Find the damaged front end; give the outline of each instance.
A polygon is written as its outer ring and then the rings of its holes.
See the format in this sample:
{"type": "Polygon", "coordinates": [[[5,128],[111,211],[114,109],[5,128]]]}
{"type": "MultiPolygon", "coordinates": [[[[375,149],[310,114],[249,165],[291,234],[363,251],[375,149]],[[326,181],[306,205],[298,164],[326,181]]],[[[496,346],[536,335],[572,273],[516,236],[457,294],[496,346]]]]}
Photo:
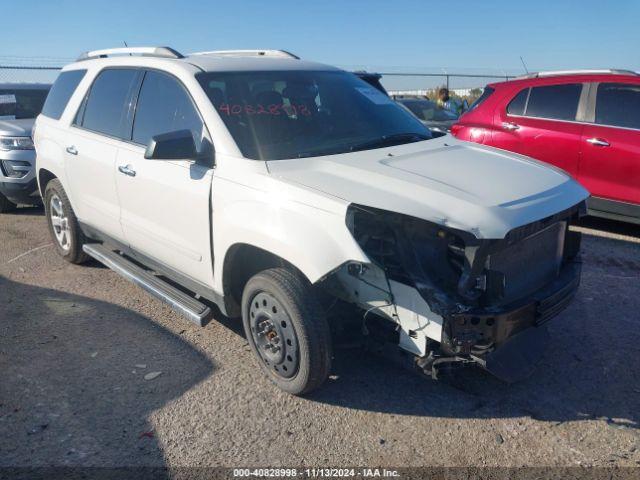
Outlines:
{"type": "Polygon", "coordinates": [[[406,215],[358,205],[350,205],[346,224],[371,263],[345,265],[334,278],[333,292],[365,309],[364,330],[374,336],[379,331],[388,331],[391,324],[401,348],[413,354],[416,366],[435,377],[443,365],[472,363],[480,366],[507,382],[517,381],[531,372],[544,350],[546,335],[545,323],[566,307],[579,285],[581,268],[579,260],[580,233],[569,230],[569,225],[585,212],[584,202],[555,215],[511,230],[504,239],[479,239],[472,234],[406,215]],[[371,323],[385,326],[381,328],[370,327],[371,323]]]}

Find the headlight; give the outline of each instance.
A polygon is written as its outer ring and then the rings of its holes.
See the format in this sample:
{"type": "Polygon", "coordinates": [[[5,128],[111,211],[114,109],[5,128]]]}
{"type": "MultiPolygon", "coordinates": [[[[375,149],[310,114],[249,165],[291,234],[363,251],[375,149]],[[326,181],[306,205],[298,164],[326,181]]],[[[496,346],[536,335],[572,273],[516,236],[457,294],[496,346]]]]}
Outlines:
{"type": "Polygon", "coordinates": [[[0,150],[6,150],[4,151],[15,150],[34,150],[34,145],[31,137],[8,137],[2,136],[0,139],[0,150]]]}
{"type": "Polygon", "coordinates": [[[3,168],[2,169],[7,177],[14,178],[21,178],[26,176],[32,167],[30,163],[25,161],[9,160],[3,160],[1,163],[3,168]]]}

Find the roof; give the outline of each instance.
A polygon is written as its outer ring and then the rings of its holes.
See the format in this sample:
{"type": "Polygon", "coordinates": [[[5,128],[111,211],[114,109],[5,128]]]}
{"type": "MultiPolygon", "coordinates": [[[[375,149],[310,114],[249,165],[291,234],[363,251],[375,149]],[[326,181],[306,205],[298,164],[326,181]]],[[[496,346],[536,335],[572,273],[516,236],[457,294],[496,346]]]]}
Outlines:
{"type": "Polygon", "coordinates": [[[152,58],[162,62],[169,62],[175,64],[185,63],[195,66],[204,71],[270,71],[293,70],[340,71],[337,68],[322,64],[301,60],[296,56],[283,50],[233,50],[198,52],[185,56],[169,47],[127,47],[90,51],[82,54],[74,65],[80,65],[87,61],[91,62],[98,61],[113,65],[118,65],[122,63],[131,64],[133,58],[152,58]]]}
{"type": "Polygon", "coordinates": [[[496,82],[488,84],[489,87],[498,87],[506,85],[517,84],[529,85],[532,84],[551,84],[559,81],[590,82],[614,78],[618,79],[622,78],[640,81],[640,74],[631,70],[609,69],[603,70],[579,70],[553,71],[532,73],[501,82],[496,82]]]}
{"type": "Polygon", "coordinates": [[[272,71],[293,70],[298,71],[302,70],[307,71],[311,70],[320,71],[338,71],[341,69],[323,64],[288,57],[266,56],[237,56],[206,54],[198,54],[189,56],[177,61],[183,61],[194,65],[205,71],[272,71]]]}

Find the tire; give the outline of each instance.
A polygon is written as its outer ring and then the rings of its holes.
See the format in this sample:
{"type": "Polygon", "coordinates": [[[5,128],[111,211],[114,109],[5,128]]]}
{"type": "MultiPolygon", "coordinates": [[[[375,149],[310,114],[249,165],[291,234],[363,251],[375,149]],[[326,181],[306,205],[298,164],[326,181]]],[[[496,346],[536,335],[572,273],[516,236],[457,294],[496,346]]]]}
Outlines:
{"type": "Polygon", "coordinates": [[[71,263],[80,264],[87,261],[89,258],[84,252],[82,248],[83,244],[86,243],[86,239],[79,226],[78,222],[67,195],[62,185],[58,179],[53,179],[46,185],[44,199],[45,212],[50,233],[57,251],[66,260],[71,263]]]}
{"type": "Polygon", "coordinates": [[[267,376],[282,390],[295,395],[307,394],[321,386],[330,373],[332,348],[330,330],[324,314],[308,281],[300,275],[283,268],[273,268],[258,273],[249,280],[244,289],[242,301],[242,312],[243,324],[247,340],[267,376]],[[280,347],[277,351],[273,347],[280,347]]]}
{"type": "Polygon", "coordinates": [[[6,213],[14,211],[17,207],[17,205],[12,202],[5,197],[1,192],[0,195],[0,213],[6,213]]]}

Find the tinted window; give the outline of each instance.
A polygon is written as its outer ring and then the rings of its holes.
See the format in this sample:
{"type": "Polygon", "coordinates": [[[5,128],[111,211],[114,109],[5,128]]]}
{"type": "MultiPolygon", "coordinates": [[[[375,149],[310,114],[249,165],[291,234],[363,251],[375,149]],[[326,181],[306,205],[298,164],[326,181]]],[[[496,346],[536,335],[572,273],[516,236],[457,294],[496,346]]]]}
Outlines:
{"type": "Polygon", "coordinates": [[[436,103],[429,100],[401,100],[400,103],[404,104],[412,113],[422,120],[427,121],[450,121],[455,120],[459,117],[453,112],[439,107],[436,103]]]}
{"type": "Polygon", "coordinates": [[[598,86],[596,103],[595,122],[599,124],[631,128],[640,129],[640,85],[624,84],[603,83],[598,86]]]}
{"type": "Polygon", "coordinates": [[[495,91],[493,88],[489,87],[485,87],[481,96],[474,101],[471,105],[467,111],[468,112],[469,112],[475,109],[480,105],[488,98],[489,98],[494,91],[495,91]]]}
{"type": "Polygon", "coordinates": [[[564,120],[575,120],[580,96],[582,88],[582,84],[567,84],[565,85],[560,85],[533,87],[529,96],[526,112],[527,116],[564,120]]]}
{"type": "Polygon", "coordinates": [[[140,144],[147,145],[152,136],[182,130],[190,130],[193,134],[196,145],[199,149],[202,140],[203,132],[203,123],[188,94],[179,82],[166,74],[155,72],[147,72],[145,76],[139,96],[133,130],[133,141],[140,144]]]}
{"type": "Polygon", "coordinates": [[[17,119],[24,119],[35,118],[41,111],[49,89],[41,89],[0,89],[0,118],[17,119]]]}
{"type": "Polygon", "coordinates": [[[519,92],[507,106],[507,113],[514,115],[523,115],[525,109],[527,98],[529,92],[528,88],[519,92]]]}
{"type": "Polygon", "coordinates": [[[102,71],[95,80],[90,90],[84,109],[83,118],[76,119],[84,128],[114,137],[125,138],[124,131],[126,116],[128,112],[128,103],[132,88],[136,85],[139,71],[131,69],[110,69],[102,71]]]}
{"type": "Polygon", "coordinates": [[[86,73],[86,70],[72,70],[70,71],[62,72],[55,81],[50,91],[42,108],[42,114],[53,119],[59,119],[64,111],[69,100],[80,82],[86,73]]]}
{"type": "Polygon", "coordinates": [[[379,148],[430,139],[432,134],[418,119],[383,93],[350,73],[334,71],[249,71],[245,72],[215,72],[199,73],[197,77],[244,156],[249,158],[269,160],[327,155],[379,148]]]}

